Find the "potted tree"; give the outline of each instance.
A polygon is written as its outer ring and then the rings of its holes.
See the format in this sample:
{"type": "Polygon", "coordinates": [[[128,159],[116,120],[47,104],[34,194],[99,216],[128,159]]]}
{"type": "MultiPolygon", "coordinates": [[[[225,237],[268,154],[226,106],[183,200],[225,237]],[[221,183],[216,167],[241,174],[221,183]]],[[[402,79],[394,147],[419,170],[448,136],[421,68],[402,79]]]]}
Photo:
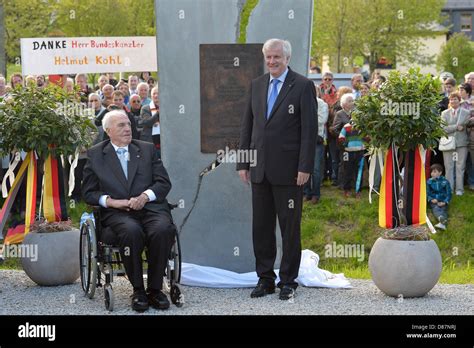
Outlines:
{"type": "Polygon", "coordinates": [[[73,228],[67,214],[63,168],[61,159],[75,154],[77,149],[91,145],[96,130],[88,109],[78,102],[75,92],[70,93],[53,84],[41,89],[32,84],[16,88],[0,106],[0,155],[15,153],[19,167],[3,206],[0,216],[0,231],[6,224],[13,201],[24,197],[16,197],[22,182],[26,181],[26,208],[24,214],[24,228],[11,230],[5,237],[5,244],[23,243],[22,249],[29,251],[29,257],[21,257],[22,266],[31,279],[41,285],[56,285],[74,282],[79,276],[79,258],[78,253],[79,231],[73,228]]]}
{"type": "Polygon", "coordinates": [[[435,242],[429,238],[429,230],[426,225],[426,203],[425,150],[436,146],[437,139],[445,135],[437,106],[440,99],[440,83],[438,79],[420,73],[418,69],[411,69],[407,72],[392,71],[387,80],[378,90],[374,90],[357,101],[353,117],[356,126],[365,137],[369,138],[373,155],[384,159],[379,204],[379,225],[385,229],[382,235],[375,243],[369,255],[369,268],[374,282],[379,289],[389,296],[417,297],[424,295],[432,289],[439,279],[442,267],[440,251],[435,242]]]}

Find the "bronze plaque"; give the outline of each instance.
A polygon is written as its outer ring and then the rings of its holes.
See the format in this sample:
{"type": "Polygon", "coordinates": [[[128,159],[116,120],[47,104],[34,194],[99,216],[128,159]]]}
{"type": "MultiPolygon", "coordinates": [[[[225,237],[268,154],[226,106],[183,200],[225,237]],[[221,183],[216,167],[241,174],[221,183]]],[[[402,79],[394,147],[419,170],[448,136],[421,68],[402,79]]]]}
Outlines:
{"type": "Polygon", "coordinates": [[[238,147],[240,132],[240,121],[246,105],[246,100],[251,80],[263,74],[264,64],[262,49],[263,44],[200,44],[200,85],[201,107],[201,153],[217,153],[218,150],[233,149],[238,147]]]}

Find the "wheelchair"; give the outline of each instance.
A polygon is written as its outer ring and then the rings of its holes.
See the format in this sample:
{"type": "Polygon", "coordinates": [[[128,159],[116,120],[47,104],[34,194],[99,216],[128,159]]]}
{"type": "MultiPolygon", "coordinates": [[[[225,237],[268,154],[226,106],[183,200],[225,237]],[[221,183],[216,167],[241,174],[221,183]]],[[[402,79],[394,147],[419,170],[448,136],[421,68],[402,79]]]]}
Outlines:
{"type": "MultiPolygon", "coordinates": [[[[92,300],[98,287],[103,287],[105,307],[109,311],[113,311],[114,307],[114,295],[112,283],[115,276],[126,276],[116,239],[116,237],[111,229],[100,225],[100,207],[93,207],[94,219],[90,218],[86,219],[83,223],[80,230],[80,251],[79,249],[81,285],[85,295],[92,300]]],[[[163,291],[168,292],[172,303],[180,308],[184,303],[183,297],[178,286],[181,276],[181,251],[178,232],[175,227],[175,240],[170,253],[165,271],[163,285],[163,291]]],[[[178,206],[177,205],[168,203],[170,211],[178,206]]]]}

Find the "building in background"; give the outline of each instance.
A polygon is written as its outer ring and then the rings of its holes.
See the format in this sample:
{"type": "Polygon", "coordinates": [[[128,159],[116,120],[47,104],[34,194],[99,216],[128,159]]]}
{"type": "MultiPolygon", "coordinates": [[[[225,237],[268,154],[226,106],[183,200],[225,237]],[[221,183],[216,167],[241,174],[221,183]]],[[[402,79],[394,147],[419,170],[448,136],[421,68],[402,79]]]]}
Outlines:
{"type": "Polygon", "coordinates": [[[427,73],[434,75],[438,75],[438,71],[435,63],[437,55],[441,52],[441,46],[447,42],[449,29],[446,26],[438,24],[432,24],[430,28],[433,32],[433,36],[429,38],[422,39],[424,46],[419,52],[420,56],[427,57],[432,57],[431,61],[422,59],[419,63],[409,63],[401,60],[397,61],[396,65],[396,69],[403,72],[407,71],[410,67],[419,67],[421,72],[426,74],[427,73]]]}
{"type": "Polygon", "coordinates": [[[463,33],[469,37],[471,41],[474,41],[473,21],[474,13],[474,0],[447,0],[445,5],[442,11],[443,14],[448,16],[448,21],[444,24],[449,27],[448,37],[455,33],[463,33]]]}

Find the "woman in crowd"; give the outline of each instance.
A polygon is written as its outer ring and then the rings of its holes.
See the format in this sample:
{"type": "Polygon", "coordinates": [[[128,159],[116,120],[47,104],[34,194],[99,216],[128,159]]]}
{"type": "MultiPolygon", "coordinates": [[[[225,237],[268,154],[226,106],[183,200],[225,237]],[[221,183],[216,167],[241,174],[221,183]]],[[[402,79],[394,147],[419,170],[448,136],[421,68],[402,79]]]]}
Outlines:
{"type": "Polygon", "coordinates": [[[107,112],[107,110],[102,104],[102,102],[100,96],[96,93],[91,93],[88,98],[88,102],[89,108],[91,108],[94,112],[95,117],[94,122],[98,130],[98,134],[95,140],[94,139],[94,144],[96,144],[101,141],[102,141],[104,133],[104,131],[102,127],[102,119],[107,112]]]}
{"type": "Polygon", "coordinates": [[[336,101],[330,110],[327,123],[328,135],[328,145],[331,158],[331,178],[333,186],[338,186],[342,178],[339,174],[339,168],[341,152],[338,144],[338,140],[340,129],[336,130],[331,126],[333,126],[336,113],[342,109],[340,102],[340,98],[345,94],[352,93],[352,88],[348,86],[341,86],[337,91],[336,97],[336,101]]]}
{"type": "Polygon", "coordinates": [[[125,82],[122,80],[121,80],[116,87],[116,90],[121,91],[124,97],[124,104],[128,106],[129,106],[130,97],[129,90],[129,85],[125,82]]]}
{"type": "Polygon", "coordinates": [[[457,92],[452,92],[449,97],[449,108],[441,113],[441,117],[446,123],[444,129],[449,137],[450,136],[454,137],[455,149],[443,151],[443,156],[447,180],[449,181],[452,191],[455,191],[458,196],[463,195],[464,190],[463,185],[465,168],[469,142],[466,128],[470,114],[468,110],[460,107],[460,104],[462,100],[461,95],[457,92]],[[456,170],[456,183],[454,183],[454,170],[456,170]]]}
{"type": "Polygon", "coordinates": [[[462,100],[461,99],[460,107],[469,110],[469,111],[474,109],[474,98],[472,95],[472,88],[470,84],[468,83],[464,83],[460,85],[459,85],[458,89],[462,100]]]}

